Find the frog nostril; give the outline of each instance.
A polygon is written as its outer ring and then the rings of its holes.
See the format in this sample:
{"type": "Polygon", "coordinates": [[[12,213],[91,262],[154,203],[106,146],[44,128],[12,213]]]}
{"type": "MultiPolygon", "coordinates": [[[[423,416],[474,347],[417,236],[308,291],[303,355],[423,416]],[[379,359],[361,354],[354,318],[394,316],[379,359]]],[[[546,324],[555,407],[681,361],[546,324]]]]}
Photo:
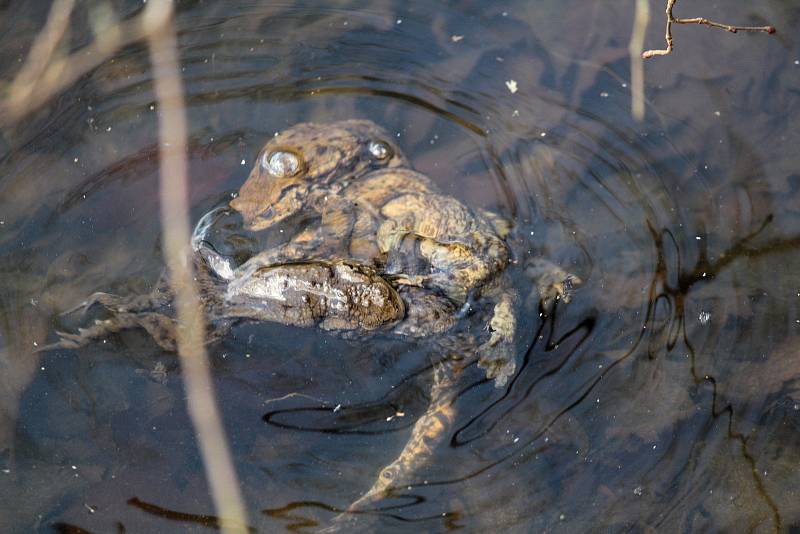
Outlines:
{"type": "Polygon", "coordinates": [[[270,206],[261,213],[261,217],[264,218],[268,219],[272,218],[275,214],[275,209],[271,206],[270,206]]]}

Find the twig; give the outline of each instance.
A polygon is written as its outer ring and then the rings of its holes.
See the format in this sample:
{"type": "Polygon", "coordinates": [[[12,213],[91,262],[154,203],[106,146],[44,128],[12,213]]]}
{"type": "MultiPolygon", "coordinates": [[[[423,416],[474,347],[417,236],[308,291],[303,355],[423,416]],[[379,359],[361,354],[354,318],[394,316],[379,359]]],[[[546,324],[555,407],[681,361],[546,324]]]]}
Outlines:
{"type": "Polygon", "coordinates": [[[642,53],[642,58],[647,59],[656,56],[661,56],[670,54],[673,49],[672,24],[698,24],[716,28],[720,28],[732,33],[736,33],[740,31],[753,32],[763,32],[771,34],[777,32],[773,26],[733,26],[712,21],[708,19],[699,17],[682,19],[673,17],[673,8],[678,0],[667,0],[666,9],[666,13],[667,19],[665,37],[667,45],[665,49],[648,50],[642,53]]]}
{"type": "Polygon", "coordinates": [[[59,55],[58,45],[63,41],[74,6],[74,0],[55,0],[44,28],[37,37],[25,63],[8,89],[7,97],[0,103],[0,124],[15,123],[75,82],[78,78],[104,62],[122,46],[144,39],[149,41],[159,115],[160,165],[160,195],[165,257],[171,276],[171,282],[176,298],[177,317],[180,325],[176,336],[181,359],[189,414],[194,425],[214,501],[223,531],[231,533],[247,532],[245,511],[222,424],[216,405],[204,343],[204,320],[193,278],[190,258],[186,145],[187,132],[182,82],[180,76],[175,32],[172,24],[173,0],[151,0],[141,14],[126,21],[111,24],[96,34],[92,43],[69,55],[59,55]]]}
{"type": "Polygon", "coordinates": [[[48,18],[42,31],[36,37],[29,53],[28,58],[9,89],[10,96],[9,100],[13,101],[29,91],[40,78],[65,34],[74,6],[75,0],[55,0],[49,13],[48,18]]]}
{"type": "Polygon", "coordinates": [[[642,52],[644,45],[645,36],[650,17],[649,8],[649,0],[636,0],[634,19],[634,24],[629,45],[629,52],[631,64],[631,112],[634,119],[638,121],[642,121],[645,115],[644,96],[644,69],[642,52]]]}
{"type": "Polygon", "coordinates": [[[222,530],[231,533],[247,533],[245,511],[222,424],[216,405],[204,341],[205,327],[196,286],[193,282],[190,239],[186,150],[187,131],[182,81],[180,75],[175,31],[171,23],[157,25],[161,20],[171,20],[173,8],[172,0],[151,0],[144,13],[143,23],[147,26],[152,22],[158,29],[147,34],[159,111],[160,169],[160,201],[166,260],[174,292],[178,322],[177,343],[182,366],[188,408],[196,433],[222,530]]]}
{"type": "Polygon", "coordinates": [[[0,125],[12,124],[17,122],[71,85],[82,76],[104,62],[119,49],[132,43],[142,40],[165,23],[166,19],[158,20],[151,16],[147,21],[143,20],[148,11],[131,19],[113,24],[96,37],[92,43],[65,57],[54,57],[57,46],[63,37],[74,6],[74,0],[57,0],[52,7],[46,24],[37,37],[23,67],[8,88],[8,95],[0,104],[0,125]]]}

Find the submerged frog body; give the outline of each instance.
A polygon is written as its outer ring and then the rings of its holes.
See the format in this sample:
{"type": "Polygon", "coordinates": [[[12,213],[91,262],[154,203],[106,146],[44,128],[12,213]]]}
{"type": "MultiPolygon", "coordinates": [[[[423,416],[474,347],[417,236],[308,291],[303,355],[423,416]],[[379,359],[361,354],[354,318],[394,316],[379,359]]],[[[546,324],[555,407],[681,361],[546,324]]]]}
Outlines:
{"type": "MultiPolygon", "coordinates": [[[[198,259],[196,266],[197,279],[200,286],[201,304],[209,323],[206,339],[212,341],[225,335],[234,323],[245,320],[277,322],[288,325],[304,327],[316,326],[323,329],[345,333],[365,333],[394,326],[406,316],[406,306],[397,291],[370,267],[341,261],[322,261],[262,266],[227,280],[218,277],[209,271],[202,260],[198,259]]],[[[75,348],[114,332],[136,327],[144,328],[164,350],[176,351],[176,324],[172,305],[173,297],[165,275],[150,295],[125,298],[103,293],[96,293],[78,307],[86,309],[96,303],[101,305],[112,315],[80,330],[78,334],[59,333],[61,340],[48,348],[75,348]]]]}
{"type": "MultiPolygon", "coordinates": [[[[460,370],[477,358],[485,331],[453,333],[458,311],[449,298],[437,292],[418,287],[402,285],[396,289],[370,267],[343,261],[313,261],[265,266],[249,263],[234,271],[226,278],[218,277],[199,253],[195,262],[196,279],[200,287],[201,304],[209,323],[207,337],[209,342],[224,335],[239,321],[268,321],[303,327],[319,327],[347,338],[361,337],[378,333],[414,338],[425,338],[438,358],[428,408],[415,424],[408,441],[396,459],[384,468],[373,487],[347,509],[351,512],[357,511],[386,496],[395,483],[404,481],[431,460],[455,417],[454,403],[460,370]]],[[[100,305],[111,315],[76,334],[60,333],[60,341],[43,349],[76,348],[120,330],[139,327],[145,329],[162,349],[176,351],[176,321],[174,317],[173,296],[165,273],[151,294],[126,298],[97,292],[75,309],[100,305]]],[[[342,515],[335,524],[342,524],[349,516],[342,515]]]]}

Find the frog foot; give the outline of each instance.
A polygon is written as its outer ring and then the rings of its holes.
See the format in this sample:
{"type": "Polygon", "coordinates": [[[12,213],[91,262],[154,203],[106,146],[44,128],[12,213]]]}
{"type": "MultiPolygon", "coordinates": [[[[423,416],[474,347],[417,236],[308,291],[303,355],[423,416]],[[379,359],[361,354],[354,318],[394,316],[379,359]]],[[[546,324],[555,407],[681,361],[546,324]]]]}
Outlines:
{"type": "Polygon", "coordinates": [[[79,328],[77,334],[60,331],[55,332],[59,339],[53,343],[39,347],[36,352],[43,352],[55,349],[76,349],[84,346],[88,344],[93,340],[98,339],[107,334],[111,334],[127,327],[123,322],[119,322],[114,319],[107,319],[105,320],[95,320],[93,325],[85,328],[79,328]]]}
{"type": "Polygon", "coordinates": [[[514,355],[513,344],[516,327],[516,317],[511,299],[503,299],[495,305],[493,314],[487,328],[491,333],[490,339],[482,346],[478,366],[486,371],[487,378],[495,380],[495,387],[503,387],[510,376],[514,374],[516,366],[514,355]]]}
{"type": "Polygon", "coordinates": [[[478,361],[478,367],[484,370],[488,379],[493,379],[497,388],[503,387],[507,382],[510,377],[514,375],[516,368],[516,363],[513,352],[511,343],[502,343],[492,346],[490,346],[491,340],[482,346],[481,355],[478,361]]]}
{"type": "Polygon", "coordinates": [[[549,308],[554,301],[560,300],[566,303],[570,302],[575,288],[582,284],[582,280],[576,275],[567,272],[560,267],[546,260],[540,259],[534,259],[529,262],[526,270],[526,274],[535,280],[536,288],[540,302],[545,309],[549,308]]]}
{"type": "Polygon", "coordinates": [[[488,325],[491,336],[488,345],[492,347],[502,342],[511,343],[513,340],[516,328],[516,318],[512,303],[508,300],[504,299],[495,305],[492,317],[488,325]]]}

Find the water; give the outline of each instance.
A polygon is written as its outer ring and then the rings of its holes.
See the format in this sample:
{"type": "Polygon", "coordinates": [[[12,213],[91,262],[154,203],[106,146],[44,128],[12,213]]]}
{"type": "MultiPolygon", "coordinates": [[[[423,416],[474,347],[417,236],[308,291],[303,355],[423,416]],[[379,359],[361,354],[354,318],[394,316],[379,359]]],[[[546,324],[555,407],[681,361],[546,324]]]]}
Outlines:
{"type": "MultiPolygon", "coordinates": [[[[641,125],[631,120],[627,49],[633,3],[585,0],[430,3],[385,2],[181,3],[178,26],[190,125],[191,199],[194,220],[239,188],[265,139],[295,122],[369,118],[394,133],[415,167],[461,201],[513,216],[528,248],[578,273],[585,282],[572,302],[545,319],[526,306],[517,376],[502,390],[472,374],[457,401],[459,416],[437,458],[389,508],[362,518],[360,526],[384,531],[507,530],[514,532],[666,529],[780,531],[800,527],[798,464],[800,453],[797,335],[800,324],[800,178],[796,153],[800,47],[793,32],[800,10],[790,1],[678,7],[682,15],[778,26],[777,36],[733,34],[696,27],[675,28],[675,55],[647,62],[647,119],[641,125]]],[[[158,228],[156,114],[146,48],[137,44],[122,51],[0,139],[0,327],[3,370],[0,376],[0,521],[9,532],[208,531],[214,513],[185,406],[178,363],[138,331],[125,332],[81,350],[31,354],[58,329],[76,326],[58,315],[97,289],[125,294],[147,291],[163,266],[158,228]]],[[[246,325],[210,349],[214,379],[252,526],[260,531],[314,531],[363,493],[404,444],[416,416],[425,411],[431,364],[423,348],[385,339],[354,342],[280,325],[246,325]]],[[[0,3],[0,72],[8,80],[43,23],[47,2],[0,3]]],[[[654,5],[647,47],[661,46],[661,8],[654,5]]],[[[72,45],[86,43],[86,6],[76,12],[72,45]]],[[[135,13],[140,2],[119,3],[121,13],[135,13]]]]}

